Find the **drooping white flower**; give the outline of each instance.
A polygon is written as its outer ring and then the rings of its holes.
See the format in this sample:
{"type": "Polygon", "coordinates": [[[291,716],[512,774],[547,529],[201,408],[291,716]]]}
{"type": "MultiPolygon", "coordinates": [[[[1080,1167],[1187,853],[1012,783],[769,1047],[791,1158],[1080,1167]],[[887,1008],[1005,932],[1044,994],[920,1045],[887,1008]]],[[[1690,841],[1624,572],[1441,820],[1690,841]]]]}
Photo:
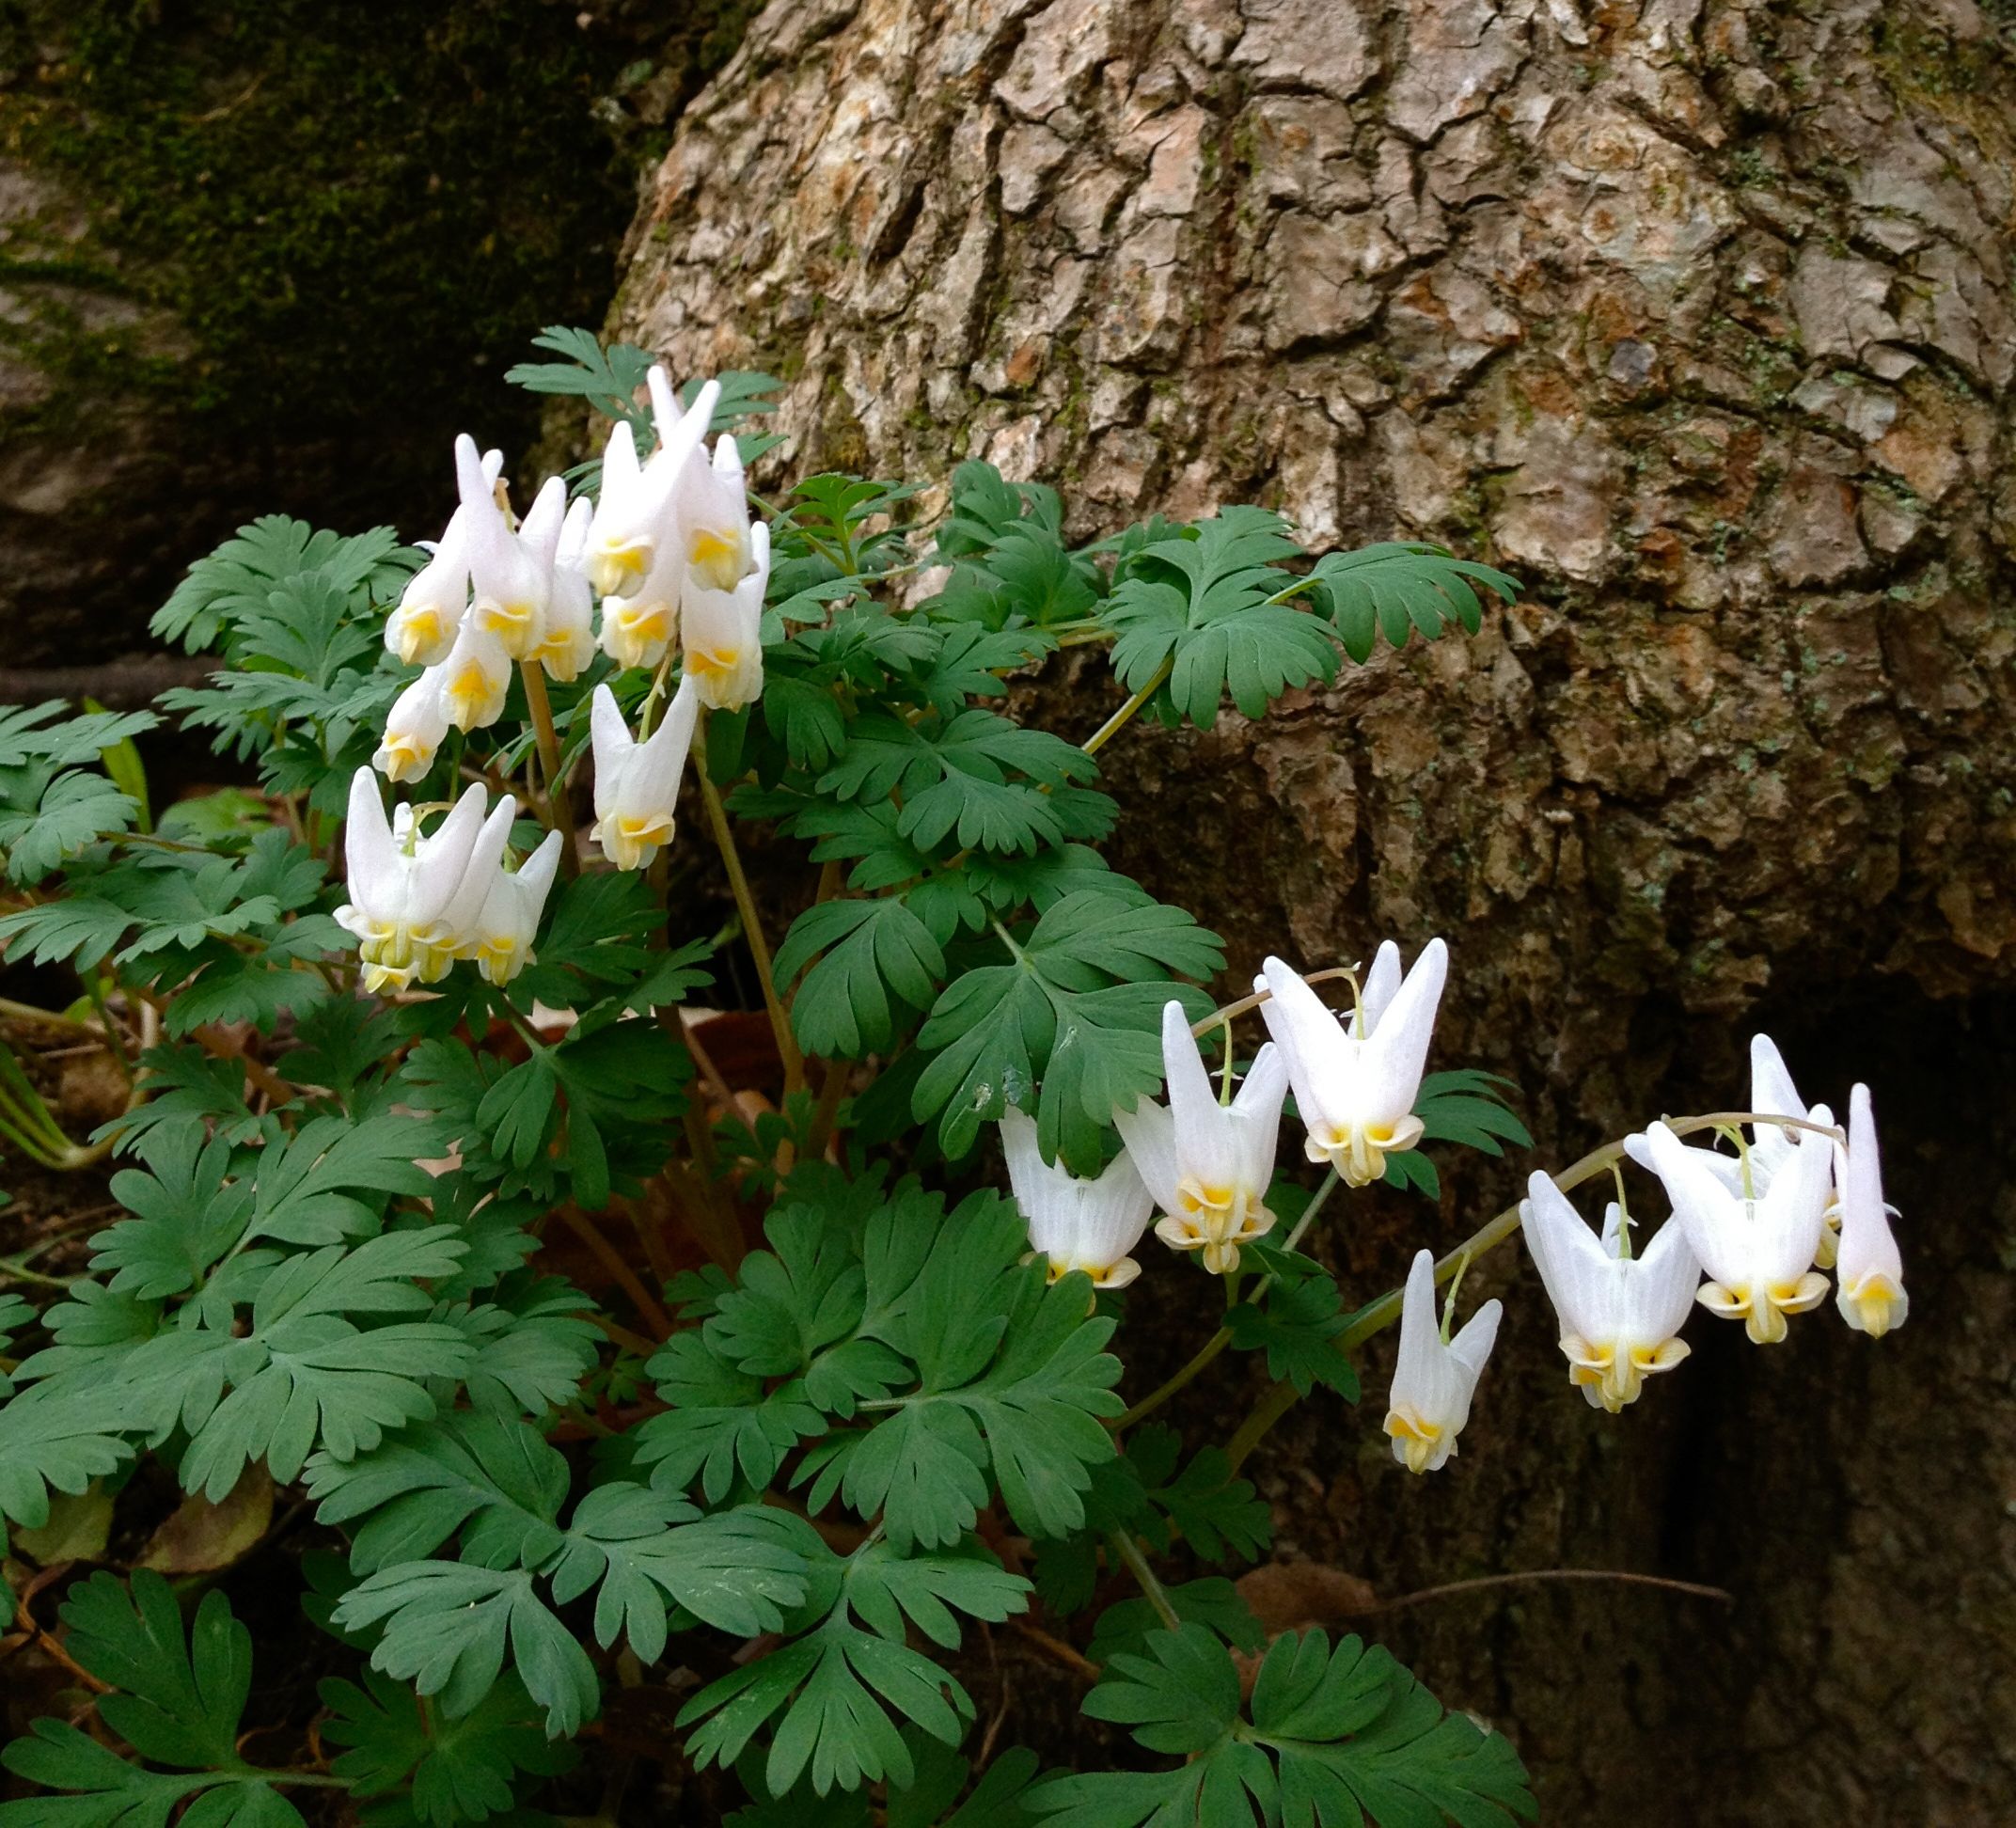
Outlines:
{"type": "Polygon", "coordinates": [[[1397,1362],[1384,1425],[1396,1461],[1417,1474],[1437,1470],[1457,1451],[1457,1439],[1467,1421],[1478,1379],[1495,1341],[1503,1306],[1495,1299],[1483,1304],[1455,1337],[1446,1339],[1437,1313],[1433,1256],[1425,1249],[1413,1260],[1404,1292],[1397,1362]]]}
{"type": "Polygon", "coordinates": [[[771,560],[768,525],[758,520],[750,529],[751,570],[731,590],[717,590],[701,583],[698,570],[689,573],[682,601],[681,632],[684,671],[696,680],[701,699],[711,710],[733,711],[760,697],[764,683],[762,619],[771,560]]]}
{"type": "Polygon", "coordinates": [[[1287,1077],[1280,1050],[1271,1044],[1262,1047],[1229,1109],[1220,1105],[1181,1003],[1171,1000],[1163,1010],[1162,1048],[1169,1101],[1166,1107],[1145,1099],[1132,1111],[1115,1111],[1114,1120],[1142,1177],[1165,1216],[1155,1227],[1160,1239],[1178,1251],[1202,1251],[1204,1269],[1214,1275],[1236,1269],[1240,1247],[1270,1230],[1275,1218],[1264,1204],[1273,1172],[1287,1077]]]}
{"type": "Polygon", "coordinates": [[[645,868],[673,835],[680,782],[692,744],[701,702],[693,680],[683,679],[656,729],[641,744],[633,737],[606,684],[597,687],[591,702],[591,728],[595,777],[594,802],[597,821],[591,832],[610,862],[622,871],[645,868]]]}
{"type": "Polygon", "coordinates": [[[683,544],[683,561],[699,586],[716,591],[732,591],[755,561],[745,476],[735,438],[726,433],[717,442],[711,465],[696,458],[682,471],[674,503],[683,544]]]}
{"type": "MultiPolygon", "coordinates": [[[[1743,1319],[1754,1343],[1776,1343],[1786,1337],[1788,1315],[1807,1311],[1825,1298],[1827,1278],[1811,1269],[1823,1223],[1833,1167],[1831,1140],[1816,1132],[1802,1132],[1789,1159],[1778,1168],[1763,1190],[1731,1190],[1703,1158],[1703,1151],[1687,1149],[1666,1124],[1655,1122],[1644,1134],[1627,1139],[1628,1152],[1661,1177],[1691,1249],[1709,1277],[1696,1293],[1702,1304],[1724,1317],[1743,1319]]],[[[1831,1126],[1826,1106],[1816,1106],[1810,1120],[1831,1126]]]]}
{"type": "Polygon", "coordinates": [[[465,619],[449,653],[439,668],[441,703],[451,725],[465,732],[487,727],[501,717],[512,673],[512,662],[499,639],[477,628],[473,617],[465,619]]]}
{"type": "Polygon", "coordinates": [[[337,922],[357,938],[369,992],[437,980],[448,969],[463,933],[480,911],[509,835],[516,805],[507,796],[486,820],[484,813],[485,790],[479,784],[468,789],[435,830],[425,837],[417,835],[410,810],[403,808],[397,827],[386,817],[374,771],[366,766],[353,777],[345,838],[348,902],[337,910],[337,922]]]}
{"type": "Polygon", "coordinates": [[[459,955],[474,959],[482,976],[501,987],[535,960],[532,945],[560,858],[562,834],[550,832],[513,874],[497,865],[475,919],[460,938],[459,955]]]}
{"type": "MultiPolygon", "coordinates": [[[[427,562],[409,581],[386,628],[386,646],[403,664],[437,665],[446,655],[462,622],[469,593],[466,514],[458,506],[427,562]]],[[[487,485],[493,488],[502,470],[503,453],[495,449],[483,454],[480,464],[487,485]]]]}
{"type": "Polygon", "coordinates": [[[1889,1209],[1883,1200],[1877,1137],[1868,1088],[1859,1083],[1851,1088],[1848,1144],[1835,1158],[1841,1223],[1839,1241],[1837,1307],[1850,1326],[1876,1339],[1905,1322],[1909,1299],[1903,1287],[1901,1258],[1889,1223],[1889,1209]]]}
{"type": "Polygon", "coordinates": [[[447,654],[455,638],[467,602],[468,574],[464,530],[458,510],[430,560],[413,575],[386,624],[384,638],[387,649],[403,664],[437,665],[447,654]]]}
{"type": "MultiPolygon", "coordinates": [[[[593,513],[593,502],[582,496],[567,511],[559,532],[551,566],[551,585],[542,639],[527,657],[541,664],[550,677],[562,684],[572,683],[591,662],[596,650],[592,611],[593,594],[583,569],[586,545],[593,513]]],[[[534,522],[529,513],[520,537],[529,537],[534,522]]]]}
{"type": "Polygon", "coordinates": [[[1013,1196],[1028,1226],[1032,1249],[1047,1257],[1051,1282],[1074,1270],[1084,1271],[1097,1287],[1118,1288],[1131,1283],[1140,1273],[1140,1265],[1128,1254],[1145,1231],[1154,1203],[1128,1152],[1124,1149],[1095,1180],[1074,1177],[1062,1162],[1047,1164],[1042,1159],[1034,1120],[1012,1106],[1000,1122],[1013,1196]]]}
{"type": "MultiPolygon", "coordinates": [[[[544,570],[511,526],[481,464],[473,440],[465,434],[457,439],[455,449],[460,506],[457,512],[465,517],[464,542],[472,595],[467,621],[478,631],[495,638],[511,659],[521,659],[539,644],[550,581],[550,554],[544,570]]],[[[547,488],[559,487],[564,508],[564,483],[556,478],[547,488]]],[[[557,539],[559,519],[555,512],[552,532],[557,539]]]]}
{"type": "Polygon", "coordinates": [[[373,757],[373,765],[395,784],[424,776],[450,725],[442,698],[443,669],[432,666],[421,672],[401,694],[390,708],[383,739],[373,757]]]}
{"type": "MultiPolygon", "coordinates": [[[[1742,1155],[1732,1155],[1709,1146],[1690,1145],[1695,1156],[1733,1192],[1742,1193],[1746,1172],[1752,1192],[1760,1196],[1777,1171],[1792,1158],[1797,1130],[1758,1123],[1750,1127],[1750,1140],[1742,1155]]],[[[1748,1110],[1760,1115],[1781,1115],[1804,1122],[1809,1113],[1773,1041],[1759,1032],[1750,1041],[1751,1086],[1748,1110]]],[[[1830,1202],[1814,1260],[1815,1268],[1829,1269],[1835,1261],[1835,1235],[1840,1221],[1838,1205],[1830,1202]]]]}
{"type": "Polygon", "coordinates": [[[649,376],[658,444],[648,461],[640,464],[628,421],[618,421],[605,448],[599,496],[587,552],[587,573],[595,589],[606,597],[632,598],[661,559],[669,557],[683,565],[673,497],[688,463],[704,441],[719,394],[718,384],[710,381],[701,389],[689,410],[680,411],[666,371],[659,366],[649,376]]]}
{"type": "Polygon", "coordinates": [[[1331,1163],[1347,1185],[1362,1188],[1382,1177],[1386,1155],[1413,1148],[1423,1135],[1423,1124],[1412,1114],[1447,971],[1447,948],[1440,938],[1431,940],[1402,980],[1396,946],[1382,944],[1348,1022],[1331,1013],[1305,981],[1276,957],[1268,958],[1253,987],[1270,993],[1261,1009],[1271,1036],[1281,1050],[1307,1132],[1307,1158],[1331,1163]]]}
{"type": "Polygon", "coordinates": [[[1621,1207],[1609,1205],[1599,1240],[1548,1175],[1535,1172],[1520,1211],[1526,1244],[1560,1320],[1560,1347],[1569,1363],[1571,1379],[1591,1404],[1614,1413],[1639,1396],[1646,1376],[1672,1369],[1689,1355],[1689,1347],[1677,1337],[1693,1305],[1701,1272],[1679,1222],[1667,1222],[1640,1255],[1630,1255],[1621,1207]]]}

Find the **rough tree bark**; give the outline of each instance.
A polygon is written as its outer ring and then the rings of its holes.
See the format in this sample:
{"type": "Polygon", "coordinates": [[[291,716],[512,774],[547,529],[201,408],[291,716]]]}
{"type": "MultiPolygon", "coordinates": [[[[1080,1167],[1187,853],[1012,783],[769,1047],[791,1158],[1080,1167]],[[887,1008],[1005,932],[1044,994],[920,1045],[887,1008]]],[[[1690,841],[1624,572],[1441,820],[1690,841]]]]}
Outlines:
{"type": "MultiPolygon", "coordinates": [[[[786,376],[796,462],[935,478],[968,454],[1062,485],[1081,530],[1248,498],[1280,506],[1311,544],[1431,537],[1514,569],[1533,594],[1472,642],[1382,657],[1264,724],[1130,740],[1108,768],[1132,814],[1119,860],[1231,936],[1242,965],[1269,946],[1315,963],[1445,932],[1457,960],[1444,1052],[1518,1073],[1548,1162],[1653,1111],[1727,1102],[1751,1026],[1782,1029],[1799,1067],[1838,1102],[1851,1070],[1873,1079],[1914,1242],[1914,1325],[1871,1349],[1820,1316],[1765,1356],[1698,1322],[1695,1363],[1617,1422],[1570,1396],[1531,1269],[1507,1259],[1483,1276],[1514,1312],[1460,1467],[1410,1487],[1356,1419],[1307,1406],[1255,1464],[1280,1512],[1282,1552],[1341,1564],[1389,1592],[1502,1569],[1566,1565],[1654,1568],[1727,1584],[1734,1609],[1590,1587],[1536,1587],[1395,1614],[1393,1631],[1437,1688],[1519,1736],[1555,1821],[1992,1822],[2016,1812],[2016,1459],[2008,1263],[2016,1260],[2016,1150],[1992,1088],[2007,1078],[2016,935],[2009,297],[2016,72],[1969,0],[777,0],[685,119],[635,229],[614,327],[692,370],[758,364],[786,376]]],[[[1422,1214],[1373,1201],[1329,1245],[1360,1287],[1394,1275],[1422,1214]]],[[[1092,728],[1104,678],[1062,669],[1040,686],[1063,726],[1092,728]]],[[[1437,1239],[1453,1241],[1507,1190],[1506,1174],[1445,1196],[1437,1239]]],[[[1005,1730],[1042,1731],[1025,1679],[1005,1730]]]]}

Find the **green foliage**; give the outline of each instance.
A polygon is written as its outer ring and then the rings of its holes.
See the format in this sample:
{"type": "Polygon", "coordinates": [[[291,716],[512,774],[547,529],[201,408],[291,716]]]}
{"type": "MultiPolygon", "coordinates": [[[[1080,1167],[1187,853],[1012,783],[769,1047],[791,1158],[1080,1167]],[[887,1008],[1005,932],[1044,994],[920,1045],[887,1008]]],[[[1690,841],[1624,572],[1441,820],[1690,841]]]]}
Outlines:
{"type": "Polygon", "coordinates": [[[1504,1740],[1441,1708],[1387,1653],[1348,1636],[1333,1648],[1320,1631],[1277,1638],[1261,1665],[1248,1710],[1241,1712],[1239,1673],[1221,1642],[1200,1625],[1152,1635],[1143,1654],[1116,1654],[1108,1678],[1086,1697],[1086,1714],[1126,1726],[1143,1749],[1187,1759],[1158,1776],[1129,1772],[1057,1776],[1037,1787],[1028,1799],[1038,1816],[1061,1828],[1138,1828],[1143,1823],[1294,1824],[1294,1828],[1360,1828],[1368,1819],[1385,1828],[1434,1828],[1450,1820],[1469,1828],[1505,1828],[1536,1813],[1517,1757],[1504,1740]]]}
{"type": "MultiPolygon", "coordinates": [[[[5,1757],[42,1796],[0,1806],[0,1828],[298,1823],[307,1791],[373,1828],[525,1822],[614,1685],[677,1693],[680,1756],[736,1773],[752,1799],[736,1828],[1117,1828],[1187,1820],[1496,1827],[1527,1805],[1515,1759],[1355,1640],[1282,1639],[1243,1713],[1231,1654],[1266,1645],[1231,1576],[1269,1550],[1270,1508],[1219,1443],[1126,1412],[1115,1345],[1132,1302],[1032,1253],[1028,1218],[964,1161],[1011,1106],[1033,1116],[1043,1156],[1089,1176],[1115,1153],[1114,1113],[1161,1091],[1163,1004],[1207,1011],[1223,942],[1100,858],[1123,810],[1079,736],[1023,723],[1010,685],[1063,647],[1109,646],[1131,712],[1202,724],[1333,678],[1344,655],[1475,623],[1502,575],[1419,545],[1304,560],[1276,515],[1247,507],[1074,546],[1056,493],[963,464],[936,526],[917,522],[918,487],[829,472],[775,489],[761,700],[708,717],[704,756],[734,815],[817,867],[771,960],[778,1007],[809,1060],[802,1077],[746,1040],[758,1022],[685,1027],[685,999],[754,1004],[755,941],[722,959],[683,843],[649,874],[567,868],[544,906],[528,964],[500,986],[462,962],[400,991],[365,995],[344,889],[331,879],[350,783],[411,672],[385,652],[386,619],[419,558],[386,528],[344,538],[281,516],[257,521],[192,570],[154,626],[218,668],[160,706],[257,782],[155,808],[143,752],[155,715],[0,708],[0,947],[42,978],[74,978],[47,1014],[122,1075],[128,1105],[64,1160],[111,1156],[114,1215],[46,1306],[1,1298],[0,1517],[25,1530],[172,1478],[213,1522],[251,1492],[313,1507],[305,1608],[335,1642],[319,1727],[247,1715],[251,1640],[219,1588],[184,1610],[158,1575],[72,1579],[58,1617],[70,1655],[106,1684],[93,1732],[44,1720],[5,1757]],[[976,1701],[951,1666],[969,1635],[1041,1605],[1107,1674],[1086,1705],[1182,1767],[1043,1779],[1027,1753],[975,1757],[976,1701]],[[1135,1548],[1194,1577],[1126,1590],[1135,1548]],[[267,1768],[238,1748],[285,1731],[298,1739],[267,1768]]],[[[549,692],[550,733],[515,681],[495,725],[451,736],[405,796],[430,821],[468,778],[518,796],[517,859],[564,797],[533,752],[551,733],[563,783],[590,749],[590,694],[605,684],[633,717],[651,686],[602,656],[549,692]]],[[[1302,1392],[1358,1395],[1342,1290],[1314,1261],[1263,1238],[1222,1339],[1302,1392]]],[[[626,421],[649,449],[645,353],[555,326],[513,379],[626,421]]],[[[1426,1140],[1494,1152],[1527,1140],[1490,1075],[1452,1071],[1423,1084],[1426,1140]]],[[[715,419],[760,456],[779,382],[729,374],[715,419]]],[[[1389,1178],[1435,1190],[1420,1150],[1390,1157],[1389,1178]]],[[[31,1061],[0,1092],[40,1109],[31,1061]]]]}
{"type": "Polygon", "coordinates": [[[87,1672],[115,1688],[96,1703],[102,1722],[150,1764],[170,1767],[161,1773],[129,1762],[73,1726],[45,1718],[0,1756],[7,1768],[32,1782],[69,1794],[61,1804],[31,1799],[0,1804],[0,1828],[42,1828],[58,1820],[71,1828],[130,1828],[141,1822],[165,1822],[182,1799],[201,1796],[182,1819],[228,1828],[301,1828],[301,1814],[279,1794],[291,1773],[254,1768],[240,1757],[236,1742],[253,1676],[251,1638],[218,1591],[204,1595],[186,1637],[174,1593],[160,1575],[142,1569],[134,1575],[130,1594],[113,1575],[102,1571],[75,1590],[62,1609],[71,1653],[87,1672]]]}

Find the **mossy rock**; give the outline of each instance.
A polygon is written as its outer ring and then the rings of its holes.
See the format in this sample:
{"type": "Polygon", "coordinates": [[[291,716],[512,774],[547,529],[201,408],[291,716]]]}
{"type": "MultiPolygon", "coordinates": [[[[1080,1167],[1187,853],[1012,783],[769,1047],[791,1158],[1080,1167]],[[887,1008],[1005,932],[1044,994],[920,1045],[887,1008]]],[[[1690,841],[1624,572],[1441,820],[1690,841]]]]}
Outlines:
{"type": "Polygon", "coordinates": [[[282,508],[346,528],[386,519],[417,535],[444,512],[449,439],[461,428],[520,450],[536,433],[536,402],[514,400],[499,380],[541,323],[600,319],[640,165],[674,112],[737,39],[747,0],[648,7],[528,0],[0,0],[0,613],[8,617],[9,664],[87,659],[132,645],[179,567],[250,513],[282,508]]]}

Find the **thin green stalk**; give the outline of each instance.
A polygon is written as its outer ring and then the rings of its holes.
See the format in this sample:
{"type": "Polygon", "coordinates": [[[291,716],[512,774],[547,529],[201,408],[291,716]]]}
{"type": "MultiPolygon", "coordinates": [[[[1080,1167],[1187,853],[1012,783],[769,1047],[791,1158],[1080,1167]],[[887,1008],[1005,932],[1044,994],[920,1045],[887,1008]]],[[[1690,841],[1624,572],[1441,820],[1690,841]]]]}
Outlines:
{"type": "Polygon", "coordinates": [[[579,862],[575,841],[575,826],[567,782],[561,768],[559,746],[542,666],[536,661],[520,662],[520,670],[544,784],[544,813],[548,827],[562,834],[561,874],[570,880],[578,874],[579,862]]]}
{"type": "Polygon", "coordinates": [[[1179,1630],[1182,1622],[1160,1582],[1148,1564],[1134,1537],[1122,1528],[1109,1532],[1108,1542],[1133,1576],[1164,1627],[1171,1631],[1179,1630]]]}
{"type": "MultiPolygon", "coordinates": [[[[1114,1425],[1115,1436],[1133,1426],[1183,1390],[1230,1346],[1232,1336],[1228,1328],[1221,1327],[1196,1354],[1163,1383],[1129,1410],[1114,1425]]],[[[1284,1241],[1284,1249],[1294,1251],[1341,1181],[1333,1167],[1284,1241]]],[[[1259,1302],[1275,1279],[1270,1273],[1256,1284],[1249,1301],[1259,1302]]],[[[1236,1293],[1233,1278],[1227,1277],[1228,1307],[1233,1305],[1236,1293]]]]}
{"type": "Polygon", "coordinates": [[[722,799],[707,771],[705,758],[705,727],[703,719],[694,751],[695,764],[709,822],[725,866],[757,973],[779,1051],[784,1066],[786,1095],[801,1088],[805,1082],[804,1060],[775,984],[772,958],[722,799]]]}
{"type": "Polygon", "coordinates": [[[1104,725],[1080,746],[1084,753],[1095,754],[1129,722],[1167,681],[1173,672],[1174,656],[1173,653],[1157,670],[1151,678],[1108,718],[1104,725]]]}
{"type": "Polygon", "coordinates": [[[134,1083],[134,1068],[123,1038],[109,1011],[102,984],[94,971],[86,975],[86,989],[120,1071],[130,1087],[134,1083]]]}

